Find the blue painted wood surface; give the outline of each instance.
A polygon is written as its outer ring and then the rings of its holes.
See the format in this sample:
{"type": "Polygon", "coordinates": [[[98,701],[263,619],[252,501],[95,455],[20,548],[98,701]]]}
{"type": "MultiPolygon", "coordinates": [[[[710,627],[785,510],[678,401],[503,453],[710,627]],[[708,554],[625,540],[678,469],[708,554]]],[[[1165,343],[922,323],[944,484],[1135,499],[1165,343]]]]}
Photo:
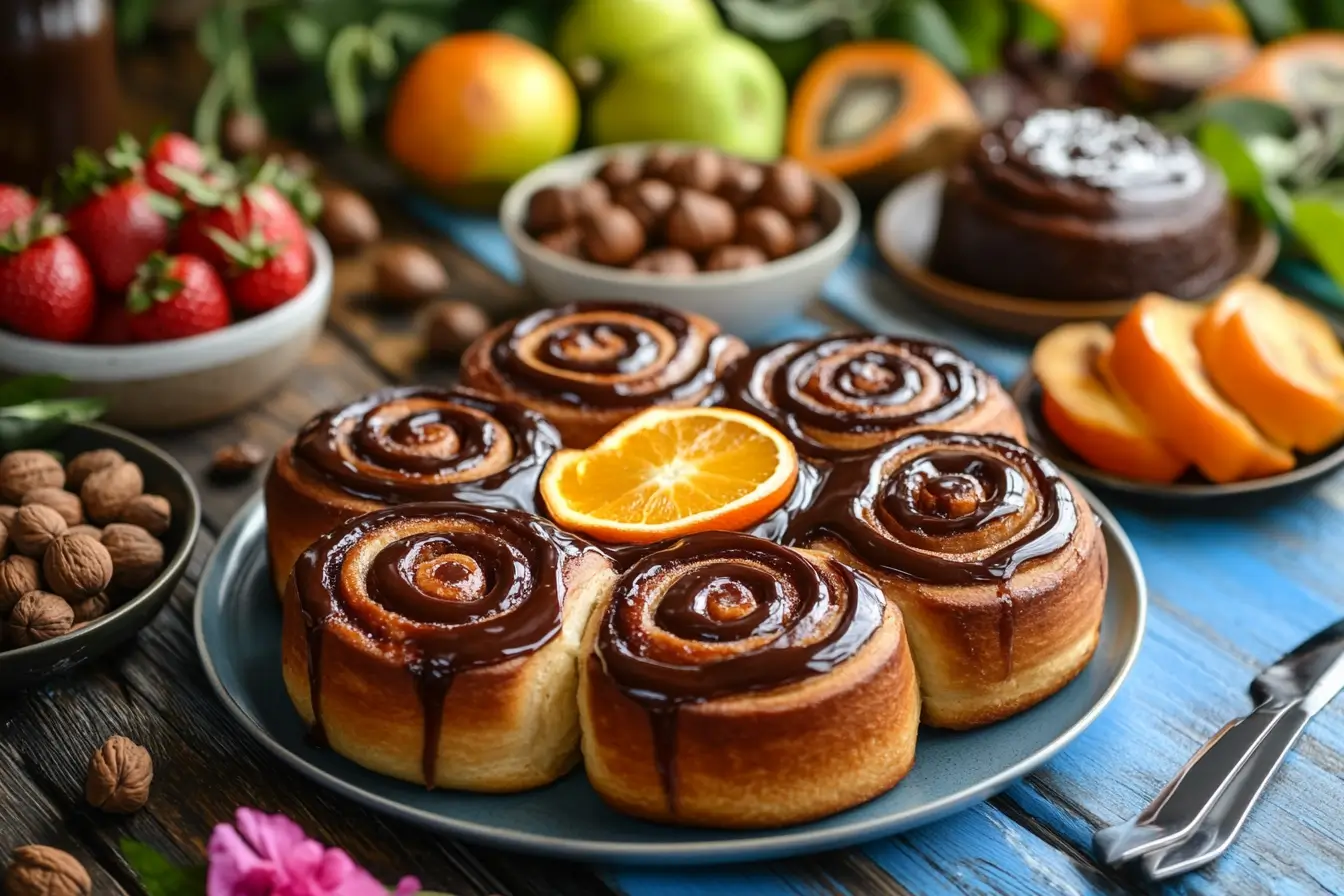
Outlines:
{"type": "MultiPolygon", "coordinates": [[[[1344,615],[1344,477],[1335,477],[1285,501],[1216,514],[1154,510],[1109,499],[1140,555],[1153,597],[1146,640],[1132,675],[1115,701],[1077,742],[1041,770],[994,799],[944,821],[852,851],[857,873],[822,876],[834,863],[796,867],[783,863],[701,869],[600,869],[604,880],[629,896],[692,896],[869,893],[863,875],[875,866],[910,894],[1068,894],[1113,893],[1149,890],[1122,872],[1099,869],[1089,855],[1092,831],[1135,814],[1219,726],[1250,709],[1246,689],[1253,674],[1313,632],[1344,615]]],[[[1235,846],[1218,863],[1153,891],[1176,894],[1344,894],[1344,706],[1342,699],[1317,718],[1270,787],[1235,846]]],[[[954,344],[1009,383],[1023,370],[1029,344],[1008,342],[954,322],[902,295],[868,243],[862,241],[852,257],[827,282],[821,298],[837,311],[870,329],[939,338],[954,344]]],[[[415,197],[410,210],[500,275],[516,283],[522,277],[510,247],[491,219],[449,212],[415,197]]],[[[823,332],[820,322],[801,319],[781,324],[775,339],[823,332]]]]}

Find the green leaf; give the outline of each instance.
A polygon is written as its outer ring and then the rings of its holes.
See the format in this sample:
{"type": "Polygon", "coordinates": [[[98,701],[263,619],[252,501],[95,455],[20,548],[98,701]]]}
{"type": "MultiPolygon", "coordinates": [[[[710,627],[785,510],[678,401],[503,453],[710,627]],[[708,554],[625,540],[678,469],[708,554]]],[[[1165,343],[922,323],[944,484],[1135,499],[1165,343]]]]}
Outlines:
{"type": "Polygon", "coordinates": [[[1308,15],[1310,27],[1317,29],[1344,30],[1344,0],[1317,0],[1311,7],[1308,15]]]}
{"type": "Polygon", "coordinates": [[[943,0],[942,5],[957,30],[967,54],[970,74],[982,74],[994,71],[1000,67],[1002,46],[1008,30],[1008,13],[1005,0],[943,0]]]}
{"type": "Polygon", "coordinates": [[[1293,216],[1290,199],[1278,184],[1267,179],[1240,135],[1229,125],[1222,121],[1208,120],[1199,127],[1198,142],[1200,149],[1220,166],[1228,183],[1229,193],[1249,203],[1264,221],[1289,229],[1293,216]]]}
{"type": "Polygon", "coordinates": [[[63,394],[69,382],[67,378],[58,374],[36,374],[10,379],[0,384],[0,407],[55,398],[63,394]]]}
{"type": "Polygon", "coordinates": [[[1240,5],[1258,37],[1265,42],[1279,39],[1305,30],[1306,24],[1296,6],[1286,0],[1240,0],[1240,5]]]}
{"type": "Polygon", "coordinates": [[[1301,198],[1293,203],[1295,236],[1308,252],[1338,285],[1344,286],[1344,230],[1344,205],[1319,198],[1301,198]]]}
{"type": "Polygon", "coordinates": [[[136,874],[142,887],[149,896],[204,896],[206,889],[206,867],[179,868],[151,847],[133,840],[123,839],[120,845],[125,858],[136,874]]]}
{"type": "Polygon", "coordinates": [[[158,0],[120,0],[116,7],[116,28],[118,39],[124,43],[134,45],[142,43],[149,28],[156,5],[158,0]]]}
{"type": "Polygon", "coordinates": [[[1015,21],[1014,35],[1019,40],[1042,51],[1056,48],[1061,44],[1063,34],[1061,27],[1052,19],[1026,2],[1016,2],[1012,10],[1015,21]]]}
{"type": "MultiPolygon", "coordinates": [[[[372,29],[374,33],[399,46],[410,56],[436,41],[447,33],[445,26],[437,19],[409,12],[390,10],[380,14],[374,22],[372,29]]],[[[530,26],[535,21],[521,10],[514,8],[504,13],[517,12],[525,18],[530,26]]],[[[544,41],[546,36],[541,30],[533,27],[537,37],[544,41]]],[[[531,36],[516,30],[515,35],[531,40],[531,36]]]]}
{"type": "Polygon", "coordinates": [[[70,422],[86,422],[97,418],[105,408],[105,404],[101,399],[81,398],[77,399],[57,399],[36,401],[0,408],[0,451],[43,446],[70,422]]]}
{"type": "Polygon", "coordinates": [[[951,72],[959,76],[967,74],[971,67],[970,58],[958,32],[948,15],[935,0],[897,0],[880,19],[877,26],[879,35],[904,40],[925,50],[951,72]]]}
{"type": "Polygon", "coordinates": [[[314,62],[322,59],[325,54],[329,40],[329,34],[322,22],[307,13],[295,10],[285,20],[285,28],[289,43],[297,56],[308,62],[314,62]]]}
{"type": "Polygon", "coordinates": [[[1242,136],[1270,135],[1282,138],[1291,138],[1298,130],[1298,121],[1293,112],[1284,105],[1264,100],[1248,98],[1226,98],[1207,102],[1194,108],[1202,119],[1220,121],[1230,126],[1242,136]]]}

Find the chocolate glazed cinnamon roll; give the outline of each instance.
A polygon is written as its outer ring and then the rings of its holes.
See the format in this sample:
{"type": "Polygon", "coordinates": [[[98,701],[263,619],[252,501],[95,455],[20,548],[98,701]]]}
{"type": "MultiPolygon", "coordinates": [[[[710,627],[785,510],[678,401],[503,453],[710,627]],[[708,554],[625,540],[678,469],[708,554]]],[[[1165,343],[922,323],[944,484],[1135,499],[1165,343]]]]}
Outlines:
{"type": "Polygon", "coordinates": [[[925,723],[941,727],[969,728],[1006,718],[1052,695],[1076,676],[1095,650],[1106,590],[1107,557],[1098,522],[1085,500],[1048,460],[1004,437],[919,430],[875,452],[837,461],[814,506],[792,520],[784,541],[821,550],[871,575],[904,616],[921,685],[925,723]]]}
{"type": "Polygon", "coordinates": [[[884,443],[911,429],[932,426],[955,431],[1002,433],[1025,442],[1023,423],[1013,402],[994,378],[950,347],[918,340],[872,334],[831,336],[817,341],[794,341],[759,350],[734,366],[728,377],[728,404],[763,417],[792,438],[802,454],[815,458],[833,458],[884,443]]]}
{"type": "Polygon", "coordinates": [[[479,505],[536,511],[538,479],[547,459],[561,445],[558,431],[538,413],[465,390],[446,391],[427,387],[400,387],[378,391],[310,420],[295,438],[281,448],[265,482],[269,552],[278,593],[282,591],[295,560],[314,540],[348,518],[383,507],[416,501],[459,500],[479,505]]]}
{"type": "Polygon", "coordinates": [[[451,503],[428,503],[383,509],[343,524],[306,551],[295,566],[284,605],[283,674],[291,700],[319,742],[372,771],[430,786],[494,792],[522,790],[548,783],[563,774],[578,758],[576,655],[591,608],[615,577],[604,554],[531,514],[451,503]]]}
{"type": "Polygon", "coordinates": [[[719,377],[727,365],[747,352],[738,338],[720,333],[717,323],[698,315],[642,303],[606,301],[574,303],[537,312],[493,329],[470,347],[461,360],[462,383],[498,398],[516,402],[541,411],[559,427],[568,448],[588,447],[607,431],[638,411],[652,406],[681,407],[711,405],[720,398],[719,377]]]}
{"type": "Polygon", "coordinates": [[[595,613],[586,634],[579,692],[585,766],[594,789],[617,810],[657,821],[736,828],[785,825],[825,816],[865,801],[893,787],[912,767],[919,713],[918,690],[900,615],[868,578],[819,553],[795,550],[742,533],[710,532],[665,543],[631,561],[615,585],[609,605],[595,613]]]}

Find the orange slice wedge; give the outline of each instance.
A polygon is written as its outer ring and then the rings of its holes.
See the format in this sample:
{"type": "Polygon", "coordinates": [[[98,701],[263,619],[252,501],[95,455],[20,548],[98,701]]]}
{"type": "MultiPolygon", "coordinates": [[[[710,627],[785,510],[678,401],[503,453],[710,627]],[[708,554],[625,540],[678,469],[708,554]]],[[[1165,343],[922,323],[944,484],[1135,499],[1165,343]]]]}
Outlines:
{"type": "Polygon", "coordinates": [[[1320,451],[1344,438],[1344,351],[1328,323],[1312,310],[1260,282],[1247,279],[1231,284],[1203,317],[1195,333],[1206,371],[1217,388],[1239,407],[1274,441],[1309,453],[1320,451]]]}
{"type": "Polygon", "coordinates": [[[1102,323],[1074,323],[1059,327],[1040,340],[1032,354],[1032,370],[1042,388],[1042,413],[1049,427],[1061,441],[1095,468],[1139,480],[1171,483],[1185,470],[1189,463],[1169,450],[1158,438],[1145,416],[1126,399],[1111,389],[1100,368],[1112,345],[1112,334],[1102,323]]]}
{"type": "Polygon", "coordinates": [[[626,420],[586,450],[559,450],[547,464],[540,481],[540,493],[552,518],[564,528],[612,543],[647,543],[700,531],[743,529],[761,520],[788,499],[798,475],[797,454],[789,439],[762,420],[742,412],[719,408],[664,409],[655,407],[626,420]]]}
{"type": "Polygon", "coordinates": [[[1195,340],[1195,331],[1205,311],[1201,306],[1154,294],[1143,297],[1117,326],[1109,359],[1111,379],[1151,422],[1165,443],[1190,458],[1209,480],[1219,483],[1266,476],[1292,469],[1296,462],[1291,453],[1269,441],[1246,415],[1228,401],[1207,378],[1195,340]]]}

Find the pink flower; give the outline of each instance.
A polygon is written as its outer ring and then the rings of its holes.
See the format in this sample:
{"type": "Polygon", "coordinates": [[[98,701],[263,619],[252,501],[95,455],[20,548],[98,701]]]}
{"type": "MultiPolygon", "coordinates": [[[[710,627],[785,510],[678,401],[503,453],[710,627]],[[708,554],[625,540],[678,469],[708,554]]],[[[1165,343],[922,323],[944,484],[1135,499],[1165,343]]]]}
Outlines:
{"type": "MultiPolygon", "coordinates": [[[[214,830],[209,844],[208,857],[207,896],[389,896],[388,890],[341,849],[328,848],[307,836],[295,822],[281,815],[268,815],[251,809],[239,808],[234,825],[220,824],[214,830]]],[[[412,877],[405,877],[391,896],[410,896],[420,891],[419,881],[412,877]]]]}

